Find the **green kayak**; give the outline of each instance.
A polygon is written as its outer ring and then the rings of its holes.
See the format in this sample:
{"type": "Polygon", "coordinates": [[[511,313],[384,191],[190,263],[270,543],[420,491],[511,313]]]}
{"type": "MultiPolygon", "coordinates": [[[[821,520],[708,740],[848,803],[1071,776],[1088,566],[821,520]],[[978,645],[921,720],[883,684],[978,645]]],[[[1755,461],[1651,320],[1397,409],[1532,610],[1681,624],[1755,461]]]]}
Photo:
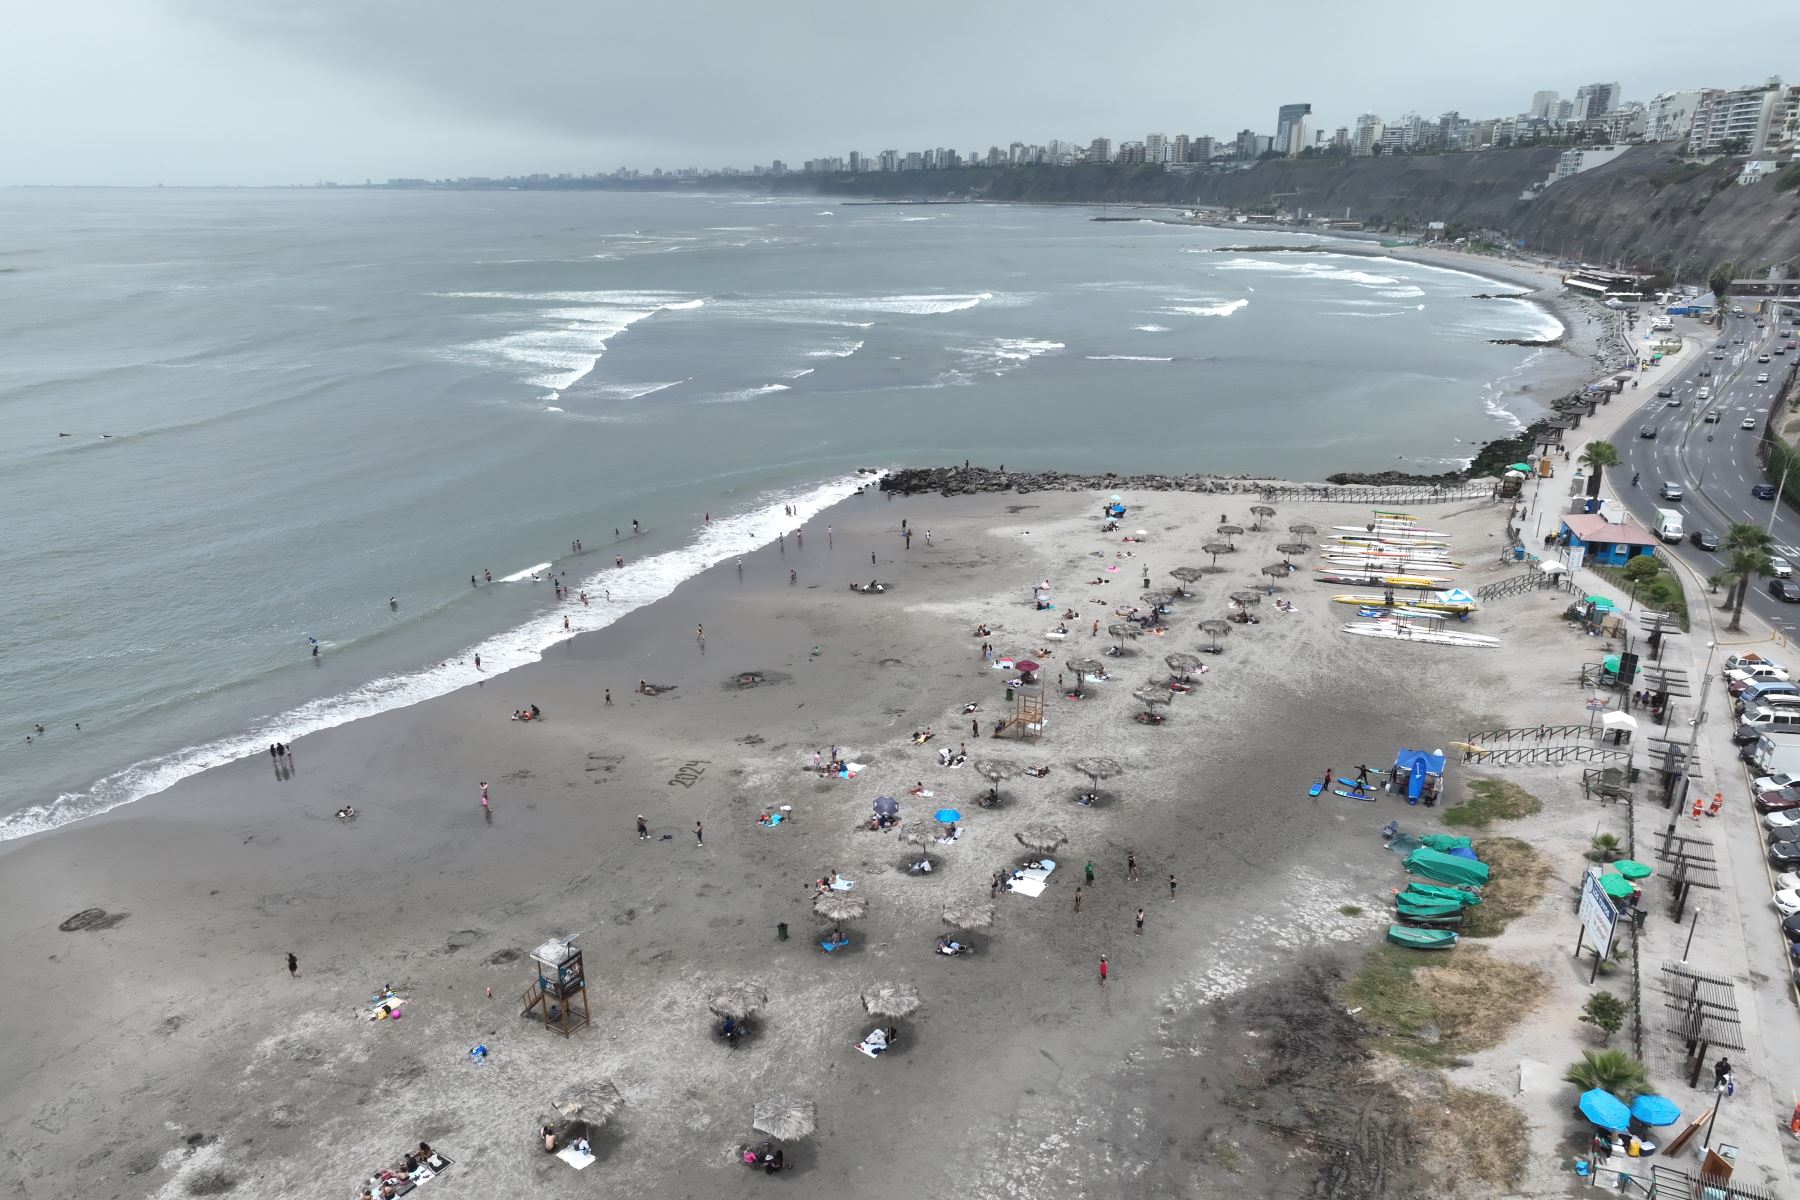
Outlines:
{"type": "Polygon", "coordinates": [[[1489,872],[1487,866],[1478,861],[1435,851],[1423,846],[1411,852],[1404,861],[1405,868],[1412,873],[1441,884],[1469,886],[1481,886],[1486,884],[1489,872]]]}
{"type": "Polygon", "coordinates": [[[1447,949],[1456,946],[1458,936],[1453,930],[1416,928],[1401,925],[1391,925],[1387,932],[1387,940],[1393,944],[1423,950],[1447,949]]]}
{"type": "Polygon", "coordinates": [[[1447,853],[1453,850],[1471,847],[1472,843],[1469,837],[1464,836],[1441,834],[1429,834],[1420,838],[1421,843],[1425,846],[1441,852],[1447,853]]]}
{"type": "Polygon", "coordinates": [[[1466,889],[1415,882],[1410,883],[1396,895],[1400,898],[1407,898],[1415,902],[1449,901],[1463,906],[1473,906],[1482,903],[1479,893],[1466,889]]]}
{"type": "Polygon", "coordinates": [[[1452,902],[1436,901],[1413,901],[1404,896],[1396,897],[1395,907],[1396,913],[1403,919],[1414,918],[1428,920],[1451,917],[1460,918],[1463,911],[1462,907],[1452,902]]]}

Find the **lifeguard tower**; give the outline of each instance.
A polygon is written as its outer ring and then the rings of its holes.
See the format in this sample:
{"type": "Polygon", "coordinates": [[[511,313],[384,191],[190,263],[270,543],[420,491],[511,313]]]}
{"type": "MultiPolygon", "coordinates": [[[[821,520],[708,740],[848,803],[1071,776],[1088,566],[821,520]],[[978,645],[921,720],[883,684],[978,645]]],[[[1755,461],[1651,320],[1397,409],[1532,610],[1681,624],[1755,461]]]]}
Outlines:
{"type": "Polygon", "coordinates": [[[582,953],[569,938],[551,938],[532,951],[530,956],[537,971],[537,979],[524,995],[525,1010],[522,1015],[542,1020],[546,1028],[568,1037],[578,1028],[590,1023],[582,953]]]}

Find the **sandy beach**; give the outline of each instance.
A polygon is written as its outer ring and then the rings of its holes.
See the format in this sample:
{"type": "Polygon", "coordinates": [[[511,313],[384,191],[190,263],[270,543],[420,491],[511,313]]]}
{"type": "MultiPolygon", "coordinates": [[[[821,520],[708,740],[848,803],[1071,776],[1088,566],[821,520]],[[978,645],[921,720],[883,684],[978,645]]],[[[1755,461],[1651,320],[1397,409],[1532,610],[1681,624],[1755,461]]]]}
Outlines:
{"type": "MultiPolygon", "coordinates": [[[[1253,1168],[1281,1195],[1332,1165],[1266,1132],[1249,1108],[1301,1104],[1312,1070],[1358,1059],[1354,1028],[1328,994],[1347,953],[1378,941],[1385,894],[1401,877],[1376,833],[1389,817],[1429,824],[1429,811],[1305,795],[1320,770],[1389,763],[1398,745],[1437,747],[1508,715],[1508,672],[1567,647],[1466,650],[1343,637],[1331,586],[1300,575],[1280,588],[1293,613],[1260,603],[1160,728],[1135,724],[1130,689],[1170,674],[1162,656],[1207,644],[1196,622],[1230,612],[1226,593],[1259,583],[1290,523],[1360,524],[1367,507],[1288,505],[1176,603],[1166,636],[1142,636],[1080,703],[1054,696],[1065,661],[1107,647],[1110,613],[1181,565],[1203,565],[1221,515],[1249,524],[1248,498],[1164,493],[1127,497],[1142,544],[1101,533],[1097,493],[888,498],[871,488],[774,546],[696,577],[668,599],[480,687],[296,741],[290,771],[253,759],[210,772],[124,810],[0,848],[5,951],[19,965],[0,986],[16,1057],[0,1120],[9,1133],[9,1194],[37,1196],[77,1169],[94,1196],[354,1196],[362,1178],[423,1139],[455,1161],[425,1196],[584,1195],[620,1187],[709,1196],[747,1185],[733,1159],[758,1098],[792,1092],[817,1103],[819,1127],[783,1184],[805,1195],[1181,1195],[1253,1168]],[[935,954],[945,901],[988,898],[991,872],[1025,857],[1013,832],[1049,820],[1069,835],[1043,896],[1000,895],[997,921],[965,959],[935,954]],[[571,933],[586,953],[594,1023],[566,1041],[519,1017],[532,946],[571,933]],[[978,653],[983,639],[1005,654],[1047,648],[1048,726],[1040,740],[970,740],[966,702],[985,723],[1007,706],[1003,679],[978,653]],[[603,1075],[627,1100],[582,1173],[543,1153],[532,1134],[561,1092],[603,1075]],[[949,803],[966,819],[928,878],[907,875],[908,846],[861,827],[879,794],[900,798],[904,830],[949,803]],[[875,979],[910,982],[923,999],[892,1052],[872,1061],[852,1046],[873,1024],[857,997],[875,979]],[[709,986],[740,977],[761,982],[772,997],[748,1045],[725,1047],[704,1004],[709,986]],[[835,869],[870,903],[846,950],[820,952],[812,881],[835,869]],[[1050,766],[1047,777],[1007,779],[1001,808],[977,809],[980,775],[938,767],[936,749],[968,740],[971,759],[1050,766]],[[1125,765],[1094,808],[1072,802],[1088,781],[1068,764],[1097,753],[1125,765]],[[1049,642],[1030,587],[1045,577],[1076,635],[1049,642]],[[853,780],[822,779],[805,768],[831,745],[866,769],[853,780]],[[408,999],[402,1021],[363,1020],[384,985],[408,999]],[[1269,1077],[1255,1063],[1286,1046],[1307,1069],[1269,1077]],[[110,914],[94,928],[58,929],[89,908],[110,914]],[[1088,860],[1097,874],[1077,914],[1072,899],[1088,860]],[[757,816],[782,804],[792,819],[771,830],[757,816]],[[874,576],[892,585],[878,596],[848,590],[874,576]],[[536,703],[541,723],[508,719],[536,703]]],[[[1464,587],[1501,574],[1502,505],[1430,508],[1468,563],[1464,587]]],[[[1393,1099],[1373,1083],[1346,1112],[1389,1113],[1393,1099]]],[[[1384,1172],[1424,1169],[1396,1148],[1384,1172]]],[[[1480,625],[1505,640],[1510,613],[1480,625]]]]}

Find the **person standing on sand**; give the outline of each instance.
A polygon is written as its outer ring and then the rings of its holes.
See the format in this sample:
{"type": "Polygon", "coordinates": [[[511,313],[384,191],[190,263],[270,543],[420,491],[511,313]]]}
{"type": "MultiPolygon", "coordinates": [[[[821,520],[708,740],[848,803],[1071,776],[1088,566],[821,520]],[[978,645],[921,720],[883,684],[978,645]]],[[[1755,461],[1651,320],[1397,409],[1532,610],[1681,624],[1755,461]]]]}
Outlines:
{"type": "Polygon", "coordinates": [[[480,654],[475,654],[473,659],[475,668],[479,671],[482,666],[480,654]]]}
{"type": "Polygon", "coordinates": [[[1168,877],[1168,883],[1170,895],[1170,901],[1173,902],[1175,898],[1177,886],[1177,878],[1172,872],[1168,877]]]}
{"type": "Polygon", "coordinates": [[[470,578],[471,587],[478,587],[478,579],[473,573],[470,578]]]}
{"type": "Polygon", "coordinates": [[[1138,881],[1140,877],[1138,867],[1136,861],[1134,852],[1128,852],[1128,857],[1126,867],[1126,877],[1128,881],[1138,881]]]}
{"type": "Polygon", "coordinates": [[[490,806],[489,801],[489,784],[484,781],[480,783],[480,802],[483,809],[488,810],[490,806]]]}
{"type": "Polygon", "coordinates": [[[1079,886],[1074,890],[1073,905],[1073,911],[1078,913],[1082,910],[1083,894],[1083,889],[1079,886]]]}
{"type": "Polygon", "coordinates": [[[1002,877],[1001,872],[997,871],[992,874],[990,889],[990,894],[991,898],[997,898],[997,894],[1000,887],[1002,877]]]}
{"type": "Polygon", "coordinates": [[[569,617],[565,614],[563,618],[563,629],[567,632],[570,628],[570,624],[569,617]]]}
{"type": "Polygon", "coordinates": [[[979,718],[975,718],[971,720],[971,735],[980,738],[979,718]]]}
{"type": "Polygon", "coordinates": [[[701,821],[697,820],[695,823],[694,830],[697,846],[703,847],[703,829],[701,821]]]}
{"type": "Polygon", "coordinates": [[[1099,624],[1098,619],[1094,619],[1092,624],[1090,636],[1097,636],[1099,624]]]}
{"type": "Polygon", "coordinates": [[[1091,887],[1095,881],[1094,863],[1090,860],[1086,862],[1084,869],[1084,875],[1086,884],[1091,887]]]}
{"type": "Polygon", "coordinates": [[[604,689],[604,706],[611,706],[613,702],[612,702],[609,688],[604,689]]]}
{"type": "Polygon", "coordinates": [[[1145,910],[1141,907],[1137,909],[1135,921],[1136,925],[1136,934],[1141,936],[1145,921],[1145,910]]]}
{"type": "Polygon", "coordinates": [[[298,978],[298,960],[296,955],[291,951],[287,953],[287,965],[291,978],[298,978]]]}
{"type": "Polygon", "coordinates": [[[1106,984],[1109,972],[1107,956],[1102,954],[1099,961],[1098,968],[1098,979],[1099,983],[1102,987],[1106,984]]]}
{"type": "Polygon", "coordinates": [[[1324,771],[1321,783],[1321,791],[1332,791],[1333,772],[1329,767],[1324,771]]]}
{"type": "Polygon", "coordinates": [[[704,641],[704,629],[703,624],[697,624],[697,640],[704,641]]]}
{"type": "Polygon", "coordinates": [[[643,814],[639,814],[636,819],[636,828],[639,840],[649,840],[649,835],[647,820],[643,814]]]}

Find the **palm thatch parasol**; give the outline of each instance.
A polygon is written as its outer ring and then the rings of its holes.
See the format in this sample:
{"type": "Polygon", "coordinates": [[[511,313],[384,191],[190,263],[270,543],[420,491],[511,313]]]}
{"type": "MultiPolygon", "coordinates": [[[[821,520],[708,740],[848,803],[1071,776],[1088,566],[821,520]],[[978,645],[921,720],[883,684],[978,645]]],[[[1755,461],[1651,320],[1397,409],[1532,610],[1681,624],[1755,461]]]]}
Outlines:
{"type": "Polygon", "coordinates": [[[1146,685],[1134,690],[1131,694],[1133,698],[1146,705],[1167,705],[1172,703],[1173,695],[1166,687],[1159,687],[1152,685],[1146,685]]]}
{"type": "Polygon", "coordinates": [[[1216,528],[1215,532],[1222,535],[1226,536],[1229,542],[1236,535],[1240,535],[1245,532],[1244,528],[1240,526],[1231,524],[1222,524],[1216,528]]]}
{"type": "Polygon", "coordinates": [[[918,1008],[921,1002],[917,992],[911,985],[893,981],[881,981],[871,984],[862,991],[862,999],[865,1009],[870,1015],[878,1017],[905,1017],[918,1008]]]}
{"type": "Polygon", "coordinates": [[[1177,597],[1177,592],[1169,589],[1153,589],[1142,593],[1141,598],[1143,602],[1157,609],[1161,609],[1171,603],[1177,597]]]}
{"type": "Polygon", "coordinates": [[[1189,674],[1199,669],[1202,664],[1198,656],[1187,652],[1176,652],[1165,656],[1165,662],[1171,670],[1184,675],[1189,674]]]}
{"type": "Polygon", "coordinates": [[[1285,559],[1293,555],[1303,554],[1312,547],[1309,543],[1302,541],[1291,541],[1278,544],[1276,548],[1283,555],[1285,559]]]}
{"type": "Polygon", "coordinates": [[[1294,564],[1285,561],[1266,565],[1261,568],[1261,574],[1277,578],[1286,578],[1290,572],[1296,569],[1294,564]]]}
{"type": "Polygon", "coordinates": [[[1084,657],[1071,660],[1065,665],[1079,676],[1103,674],[1107,671],[1105,665],[1098,660],[1090,657],[1084,657]]]}
{"type": "Polygon", "coordinates": [[[1123,773],[1123,765],[1115,759],[1108,757],[1085,757],[1073,761],[1070,765],[1079,772],[1087,776],[1096,783],[1100,780],[1117,776],[1123,773]]]}
{"type": "MultiPolygon", "coordinates": [[[[1203,577],[1207,573],[1206,569],[1195,566],[1181,566],[1170,570],[1169,575],[1175,578],[1183,585],[1193,584],[1203,577]]],[[[1181,589],[1181,594],[1185,595],[1185,589],[1181,589]]]]}
{"type": "Polygon", "coordinates": [[[1234,602],[1242,606],[1253,604],[1259,604],[1263,597],[1263,593],[1252,590],[1233,591],[1229,598],[1234,602]]]}
{"type": "Polygon", "coordinates": [[[1216,570],[1217,555],[1234,552],[1235,546],[1229,543],[1209,542],[1201,547],[1202,551],[1209,554],[1212,559],[1212,567],[1216,570]]]}
{"type": "Polygon", "coordinates": [[[1317,534],[1318,530],[1317,526],[1311,523],[1303,522],[1296,522],[1288,526],[1288,532],[1300,537],[1309,537],[1317,534]]]}
{"type": "Polygon", "coordinates": [[[1067,836],[1059,827],[1052,825],[1030,825],[1016,832],[1015,837],[1022,846],[1041,852],[1048,852],[1059,848],[1067,842],[1067,836]]]}
{"type": "Polygon", "coordinates": [[[778,1096],[760,1101],[754,1106],[752,1125],[753,1129],[781,1141],[792,1141],[804,1138],[812,1133],[816,1127],[816,1111],[813,1103],[790,1096],[778,1096]]]}
{"type": "Polygon", "coordinates": [[[902,830],[898,838],[903,843],[924,847],[935,843],[937,835],[927,828],[922,826],[911,826],[902,830]]]}
{"type": "Polygon", "coordinates": [[[993,925],[995,917],[995,905],[991,902],[971,899],[951,902],[944,906],[941,917],[943,924],[950,928],[963,930],[986,929],[993,925]]]}
{"type": "Polygon", "coordinates": [[[972,765],[974,770],[992,783],[996,784],[1019,773],[1021,769],[1017,763],[1003,758],[983,758],[975,760],[972,765]]]}
{"type": "Polygon", "coordinates": [[[1262,504],[1250,506],[1250,511],[1256,519],[1251,528],[1260,531],[1261,527],[1260,520],[1272,518],[1276,515],[1276,511],[1273,507],[1262,504]]]}
{"type": "Polygon", "coordinates": [[[740,980],[717,986],[709,996],[707,1002],[709,1008],[716,1016],[741,1021],[751,1016],[769,1002],[766,988],[755,982],[740,980]]]}
{"type": "Polygon", "coordinates": [[[1108,625],[1107,630],[1110,636],[1118,639],[1119,645],[1116,653],[1121,655],[1125,654],[1124,645],[1126,639],[1134,639],[1139,636],[1141,631],[1139,627],[1127,622],[1116,622],[1108,625]]]}
{"type": "Polygon", "coordinates": [[[608,1078],[600,1078],[566,1091],[563,1098],[556,1101],[553,1108],[566,1120],[580,1120],[592,1130],[602,1127],[623,1108],[625,1101],[615,1084],[608,1078]]]}
{"type": "Polygon", "coordinates": [[[1200,621],[1198,626],[1199,630],[1209,636],[1213,649],[1218,648],[1218,638],[1230,633],[1230,624],[1222,619],[1213,618],[1200,621]]]}
{"type": "Polygon", "coordinates": [[[866,915],[868,906],[867,898],[851,892],[828,890],[816,896],[813,907],[816,914],[834,922],[840,922],[860,919],[866,915]]]}

